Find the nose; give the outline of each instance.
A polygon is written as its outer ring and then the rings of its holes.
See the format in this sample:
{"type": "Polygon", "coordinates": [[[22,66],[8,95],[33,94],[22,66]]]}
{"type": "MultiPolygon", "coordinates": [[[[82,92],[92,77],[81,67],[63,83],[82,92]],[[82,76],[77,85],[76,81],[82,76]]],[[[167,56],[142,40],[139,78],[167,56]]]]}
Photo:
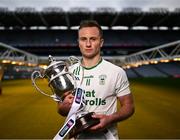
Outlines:
{"type": "Polygon", "coordinates": [[[89,40],[86,41],[86,46],[89,47],[91,46],[91,41],[89,40]]]}

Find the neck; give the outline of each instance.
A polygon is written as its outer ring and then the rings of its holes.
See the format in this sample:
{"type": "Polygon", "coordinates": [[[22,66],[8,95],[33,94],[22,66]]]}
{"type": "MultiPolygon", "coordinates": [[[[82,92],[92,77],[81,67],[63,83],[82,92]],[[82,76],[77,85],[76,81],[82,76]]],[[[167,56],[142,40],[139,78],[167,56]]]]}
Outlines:
{"type": "Polygon", "coordinates": [[[87,67],[85,68],[89,68],[95,66],[100,62],[101,58],[101,56],[97,56],[99,57],[89,58],[87,58],[83,57],[82,62],[82,66],[87,67]]]}

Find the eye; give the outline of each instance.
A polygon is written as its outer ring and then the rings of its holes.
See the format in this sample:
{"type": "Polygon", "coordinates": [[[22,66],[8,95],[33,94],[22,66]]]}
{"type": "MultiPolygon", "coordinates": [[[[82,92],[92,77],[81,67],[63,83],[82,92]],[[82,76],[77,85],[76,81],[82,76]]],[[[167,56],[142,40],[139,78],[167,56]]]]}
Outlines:
{"type": "Polygon", "coordinates": [[[93,41],[96,41],[96,38],[94,37],[89,40],[93,41]]]}
{"type": "Polygon", "coordinates": [[[79,39],[81,40],[79,41],[86,41],[87,39],[83,37],[79,39]]]}

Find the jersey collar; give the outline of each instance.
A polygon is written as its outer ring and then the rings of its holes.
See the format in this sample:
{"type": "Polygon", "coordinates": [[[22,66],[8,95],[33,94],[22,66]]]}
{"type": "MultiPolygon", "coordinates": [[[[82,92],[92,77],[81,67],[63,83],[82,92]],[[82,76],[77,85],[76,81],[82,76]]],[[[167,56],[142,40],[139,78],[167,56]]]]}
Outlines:
{"type": "Polygon", "coordinates": [[[103,60],[102,57],[100,60],[95,66],[89,67],[88,68],[83,66],[82,67],[87,70],[90,70],[98,66],[103,60]]]}

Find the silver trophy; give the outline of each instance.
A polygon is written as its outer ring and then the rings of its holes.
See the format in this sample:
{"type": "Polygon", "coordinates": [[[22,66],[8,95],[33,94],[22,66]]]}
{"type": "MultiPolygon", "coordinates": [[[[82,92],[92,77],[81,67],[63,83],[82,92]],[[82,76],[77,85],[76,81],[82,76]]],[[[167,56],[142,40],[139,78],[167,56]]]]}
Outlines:
{"type": "Polygon", "coordinates": [[[76,87],[76,83],[73,74],[69,72],[69,66],[70,64],[64,61],[56,61],[50,54],[49,59],[49,63],[50,63],[48,67],[42,71],[34,71],[31,76],[32,81],[33,85],[38,91],[44,95],[54,98],[56,98],[61,101],[62,101],[64,97],[64,93],[68,91],[73,91],[76,87]],[[48,86],[51,88],[52,94],[46,93],[37,86],[36,81],[36,80],[40,78],[41,79],[47,79],[48,81],[48,86]]]}
{"type": "Polygon", "coordinates": [[[56,140],[59,139],[63,139],[66,135],[66,134],[70,132],[70,137],[73,137],[84,131],[85,131],[90,127],[98,123],[99,123],[99,119],[94,119],[90,116],[94,113],[92,112],[87,112],[83,111],[85,105],[83,101],[84,92],[81,88],[77,88],[75,78],[73,74],[69,72],[69,66],[74,65],[72,64],[76,63],[80,61],[75,57],[69,57],[68,61],[57,61],[51,56],[49,56],[49,65],[45,70],[41,71],[34,71],[31,76],[32,82],[35,88],[42,94],[53,98],[54,100],[62,102],[65,97],[64,93],[68,92],[69,91],[73,91],[71,92],[75,97],[73,103],[66,119],[66,121],[64,125],[57,134],[54,139],[56,140]],[[37,86],[36,81],[36,80],[40,78],[41,79],[47,79],[48,81],[48,86],[51,88],[52,94],[48,94],[43,91],[37,86]]]}

